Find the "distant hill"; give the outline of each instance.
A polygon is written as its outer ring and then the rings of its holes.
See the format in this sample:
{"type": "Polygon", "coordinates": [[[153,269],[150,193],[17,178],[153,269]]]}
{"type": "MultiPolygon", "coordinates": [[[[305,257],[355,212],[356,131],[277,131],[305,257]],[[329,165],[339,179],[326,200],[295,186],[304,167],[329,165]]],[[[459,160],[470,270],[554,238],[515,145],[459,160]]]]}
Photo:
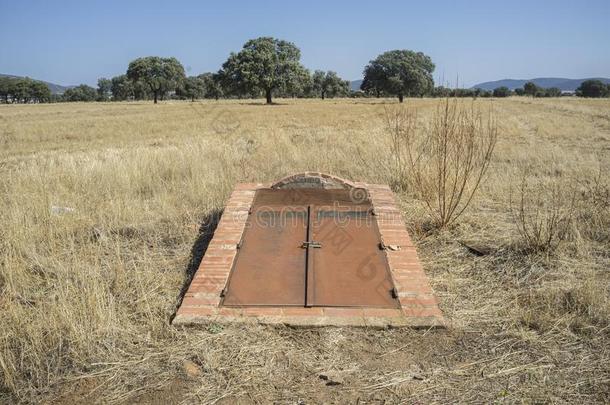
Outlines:
{"type": "Polygon", "coordinates": [[[356,80],[350,82],[350,88],[353,92],[354,91],[360,90],[360,85],[361,85],[363,80],[356,80]]]}
{"type": "MultiPolygon", "coordinates": [[[[52,94],[62,94],[68,89],[75,87],[76,86],[65,86],[52,83],[44,81],[41,82],[44,82],[48,86],[52,94]]],[[[20,76],[19,76],[3,74],[0,74],[0,77],[20,78],[24,78],[20,76]]],[[[32,79],[37,80],[37,79],[32,78],[32,79]]]]}
{"type": "Polygon", "coordinates": [[[610,78],[604,78],[569,79],[565,78],[535,78],[530,80],[508,79],[480,83],[471,87],[474,88],[478,88],[486,90],[492,90],[499,87],[505,86],[512,90],[516,88],[522,88],[525,83],[530,81],[539,86],[545,88],[556,87],[564,91],[575,91],[583,81],[593,79],[600,80],[606,84],[610,84],[610,78]]]}

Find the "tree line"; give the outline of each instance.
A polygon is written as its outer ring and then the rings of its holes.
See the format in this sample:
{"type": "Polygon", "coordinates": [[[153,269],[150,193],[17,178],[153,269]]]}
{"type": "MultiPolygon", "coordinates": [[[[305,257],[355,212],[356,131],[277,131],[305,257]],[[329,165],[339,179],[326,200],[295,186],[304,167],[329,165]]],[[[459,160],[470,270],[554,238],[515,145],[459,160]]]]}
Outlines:
{"type": "Polygon", "coordinates": [[[434,88],[432,95],[434,97],[470,97],[474,98],[481,97],[486,98],[490,97],[501,98],[512,96],[552,97],[558,97],[562,96],[562,90],[556,87],[546,88],[540,87],[531,82],[527,82],[523,88],[517,88],[512,90],[505,86],[498,87],[492,90],[488,90],[479,88],[468,89],[460,88],[453,89],[441,86],[434,88]]]}
{"type": "MultiPolygon", "coordinates": [[[[546,88],[538,86],[532,82],[526,82],[523,87],[512,90],[506,87],[499,87],[491,91],[487,91],[481,90],[480,96],[507,97],[512,95],[523,96],[529,96],[537,98],[544,97],[559,97],[563,95],[562,89],[555,87],[546,88]]],[[[601,80],[593,79],[583,81],[573,94],[580,97],[595,98],[610,97],[610,84],[604,84],[601,80]]],[[[475,92],[481,89],[474,89],[475,92]]]]}
{"type": "MultiPolygon", "coordinates": [[[[316,70],[312,73],[300,63],[300,50],[294,43],[270,37],[260,37],[246,42],[240,51],[231,53],[218,71],[187,77],[183,66],[176,58],[152,56],[139,58],[130,62],[124,74],[110,78],[99,78],[97,88],[83,84],[66,90],[63,95],[52,96],[46,84],[28,79],[4,79],[0,81],[0,95],[5,102],[91,101],[151,100],[156,103],[167,98],[184,99],[255,98],[264,97],[269,105],[275,97],[318,97],[323,99],[329,97],[397,97],[401,103],[405,97],[507,97],[513,95],[529,95],[535,97],[556,97],[561,95],[561,90],[557,88],[543,89],[528,81],[523,88],[512,91],[506,87],[500,87],[490,91],[479,89],[452,89],[441,86],[435,87],[432,75],[435,67],[430,57],[422,53],[409,50],[394,50],[385,52],[369,62],[363,69],[364,78],[359,91],[350,91],[350,82],[339,77],[336,72],[316,70]]],[[[600,81],[590,80],[582,83],[576,95],[587,97],[604,97],[610,95],[610,87],[600,81]]]]}
{"type": "MultiPolygon", "coordinates": [[[[268,103],[272,103],[272,97],[318,97],[323,98],[348,96],[350,92],[350,82],[339,77],[336,72],[316,70],[312,74],[300,62],[300,51],[293,43],[269,37],[263,37],[247,41],[239,52],[231,53],[219,71],[205,73],[195,76],[186,76],[183,65],[175,58],[164,58],[155,56],[139,58],[129,63],[126,73],[109,79],[105,78],[98,79],[97,100],[151,100],[155,103],[168,97],[193,100],[207,98],[211,99],[228,98],[253,98],[264,97],[268,103]]],[[[92,87],[87,90],[91,93],[92,87]]]]}
{"type": "Polygon", "coordinates": [[[5,103],[11,102],[20,103],[28,103],[32,102],[39,103],[50,102],[52,99],[51,91],[46,83],[28,78],[19,78],[4,76],[0,76],[0,99],[5,103]]]}

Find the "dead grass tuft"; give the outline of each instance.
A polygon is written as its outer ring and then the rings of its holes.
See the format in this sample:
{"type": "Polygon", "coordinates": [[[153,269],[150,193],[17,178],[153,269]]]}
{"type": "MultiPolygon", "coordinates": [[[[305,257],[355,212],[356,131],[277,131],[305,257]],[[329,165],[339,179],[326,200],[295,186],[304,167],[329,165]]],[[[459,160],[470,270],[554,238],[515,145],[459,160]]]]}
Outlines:
{"type": "Polygon", "coordinates": [[[522,247],[525,251],[534,253],[543,252],[552,253],[559,245],[563,241],[569,237],[569,232],[572,228],[577,201],[577,193],[574,185],[554,179],[549,182],[528,182],[524,175],[517,198],[511,194],[510,199],[511,210],[521,238],[522,247]]]}

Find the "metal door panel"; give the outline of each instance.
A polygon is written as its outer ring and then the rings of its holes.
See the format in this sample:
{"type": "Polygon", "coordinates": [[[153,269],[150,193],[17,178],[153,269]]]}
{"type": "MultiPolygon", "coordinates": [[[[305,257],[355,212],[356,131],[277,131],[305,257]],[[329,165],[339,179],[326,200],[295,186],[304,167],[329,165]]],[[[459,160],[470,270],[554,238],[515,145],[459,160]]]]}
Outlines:
{"type": "Polygon", "coordinates": [[[303,306],[305,302],[305,267],[306,251],[301,247],[307,231],[307,212],[303,210],[273,210],[264,207],[254,210],[250,215],[228,284],[223,302],[224,306],[303,306]]]}
{"type": "Polygon", "coordinates": [[[313,239],[321,244],[321,248],[313,250],[313,274],[308,274],[308,306],[361,307],[398,308],[400,303],[393,295],[393,284],[384,252],[379,248],[380,238],[376,222],[370,209],[347,207],[342,209],[323,207],[314,209],[313,239]]]}

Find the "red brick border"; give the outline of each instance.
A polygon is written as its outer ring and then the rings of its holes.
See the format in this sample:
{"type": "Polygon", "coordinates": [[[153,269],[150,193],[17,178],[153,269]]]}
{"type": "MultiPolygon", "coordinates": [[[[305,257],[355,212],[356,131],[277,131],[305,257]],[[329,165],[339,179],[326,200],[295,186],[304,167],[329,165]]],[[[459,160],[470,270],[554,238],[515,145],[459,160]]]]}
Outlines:
{"type": "Polygon", "coordinates": [[[221,293],[227,281],[248,216],[248,212],[257,189],[271,187],[267,184],[238,184],[230,197],[216,231],[173,321],[173,325],[179,325],[212,322],[247,322],[309,326],[364,326],[383,327],[388,326],[437,327],[444,326],[444,319],[418,257],[414,246],[406,229],[400,212],[396,206],[393,194],[388,186],[363,183],[356,183],[321,173],[306,172],[284,178],[270,186],[277,188],[307,178],[319,178],[330,187],[362,188],[367,190],[372,200],[375,215],[382,238],[401,309],[357,308],[339,308],[261,307],[239,308],[219,307],[221,293]]]}

